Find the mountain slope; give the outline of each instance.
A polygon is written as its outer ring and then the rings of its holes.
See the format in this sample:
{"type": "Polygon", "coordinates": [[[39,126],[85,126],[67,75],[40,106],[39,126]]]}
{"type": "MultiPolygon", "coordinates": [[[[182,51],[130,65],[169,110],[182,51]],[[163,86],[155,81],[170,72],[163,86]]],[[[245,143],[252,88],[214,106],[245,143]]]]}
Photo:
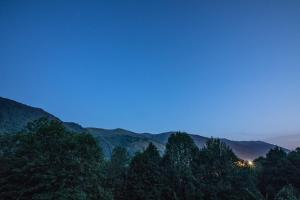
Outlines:
{"type": "Polygon", "coordinates": [[[266,141],[277,144],[286,148],[293,149],[295,149],[300,146],[300,133],[294,133],[296,134],[283,135],[279,136],[275,136],[272,138],[270,138],[266,139],[266,141]]]}
{"type": "Polygon", "coordinates": [[[87,128],[87,131],[93,135],[99,142],[106,156],[110,156],[112,151],[114,147],[119,146],[125,147],[131,155],[138,151],[140,151],[146,148],[151,141],[158,149],[162,154],[164,150],[164,144],[163,144],[141,134],[136,133],[122,129],[113,129],[111,130],[107,129],[91,128],[87,128]]]}
{"type": "MultiPolygon", "coordinates": [[[[226,139],[221,139],[221,141],[227,144],[235,153],[238,157],[249,160],[252,160],[260,156],[262,156],[266,154],[269,150],[275,147],[275,145],[260,141],[233,141],[226,139]]],[[[176,132],[168,132],[164,133],[158,134],[153,134],[148,137],[150,137],[154,140],[164,145],[166,144],[170,135],[176,132]]],[[[199,148],[203,148],[205,146],[206,142],[209,138],[198,135],[190,134],[195,143],[199,148]]]]}
{"type": "MultiPolygon", "coordinates": [[[[106,157],[110,157],[114,147],[119,146],[125,147],[131,155],[138,151],[145,149],[150,142],[154,143],[160,152],[163,153],[167,142],[170,135],[176,132],[167,132],[159,134],[141,133],[137,133],[122,129],[116,129],[86,128],[81,127],[80,125],[72,122],[63,122],[64,126],[69,130],[75,132],[88,132],[94,136],[101,146],[106,157]]],[[[45,116],[48,119],[61,121],[60,119],[45,111],[39,108],[32,107],[9,99],[1,98],[0,96],[0,133],[10,133],[20,131],[25,127],[27,123],[45,116]]],[[[220,139],[231,147],[234,152],[241,158],[246,159],[253,159],[266,154],[270,149],[275,147],[275,145],[260,141],[233,141],[225,139],[220,139]]],[[[209,138],[198,135],[190,134],[198,147],[202,149],[209,138]]]]}
{"type": "Polygon", "coordinates": [[[27,124],[27,123],[42,117],[45,117],[52,120],[57,120],[59,119],[39,108],[32,107],[9,99],[7,99],[0,97],[0,131],[1,133],[6,132],[14,132],[19,131],[24,128],[27,124]]]}

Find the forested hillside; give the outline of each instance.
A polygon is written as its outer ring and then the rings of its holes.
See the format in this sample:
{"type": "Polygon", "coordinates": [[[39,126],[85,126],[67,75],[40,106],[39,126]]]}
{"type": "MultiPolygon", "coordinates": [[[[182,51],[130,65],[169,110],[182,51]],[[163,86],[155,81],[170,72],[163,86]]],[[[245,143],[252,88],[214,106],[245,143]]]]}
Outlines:
{"type": "Polygon", "coordinates": [[[111,159],[105,159],[103,153],[96,140],[88,133],[75,133],[69,132],[60,121],[51,121],[44,118],[29,124],[26,129],[16,134],[1,134],[0,139],[0,199],[10,200],[21,199],[63,199],[146,200],[252,200],[299,200],[300,180],[300,148],[287,154],[283,149],[277,148],[270,150],[265,158],[258,158],[252,162],[239,159],[228,145],[218,139],[209,139],[206,143],[204,148],[199,149],[192,138],[188,134],[179,132],[171,134],[167,141],[166,148],[162,156],[155,145],[151,142],[146,149],[131,156],[124,147],[115,147],[112,152],[111,159]]]}

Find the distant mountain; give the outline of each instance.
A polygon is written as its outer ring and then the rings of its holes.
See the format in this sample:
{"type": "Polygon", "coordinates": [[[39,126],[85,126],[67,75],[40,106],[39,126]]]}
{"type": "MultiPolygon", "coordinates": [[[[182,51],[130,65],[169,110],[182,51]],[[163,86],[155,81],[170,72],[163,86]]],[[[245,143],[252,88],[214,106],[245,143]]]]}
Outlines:
{"type": "MultiPolygon", "coordinates": [[[[226,139],[222,139],[221,137],[221,141],[222,141],[232,148],[232,149],[238,157],[249,160],[252,160],[260,156],[264,156],[269,150],[275,147],[275,145],[260,141],[233,141],[226,139]]],[[[148,138],[150,138],[154,141],[163,145],[163,149],[159,149],[163,152],[166,143],[167,143],[169,136],[176,132],[165,132],[167,133],[155,134],[142,134],[144,135],[148,138]]],[[[205,146],[206,142],[209,138],[198,135],[190,134],[195,143],[199,148],[203,148],[205,146]]]]}
{"type": "MultiPolygon", "coordinates": [[[[49,113],[40,108],[32,107],[12,100],[0,97],[0,133],[7,133],[16,132],[22,130],[26,126],[28,122],[31,122],[42,117],[48,118],[50,120],[56,120],[61,121],[60,119],[49,113]]],[[[71,131],[78,132],[83,132],[86,130],[77,124],[72,122],[63,122],[66,128],[71,131]]]]}
{"type": "Polygon", "coordinates": [[[130,154],[134,154],[135,152],[140,151],[146,148],[150,142],[154,143],[160,152],[163,153],[165,146],[164,144],[151,138],[144,135],[145,134],[140,134],[129,131],[122,129],[113,129],[111,130],[107,129],[91,128],[87,128],[87,131],[93,135],[100,143],[103,150],[106,156],[110,156],[112,151],[114,147],[119,146],[125,147],[128,151],[130,154]]]}
{"type": "Polygon", "coordinates": [[[300,133],[296,133],[298,134],[287,134],[266,139],[266,141],[277,144],[286,148],[293,149],[295,149],[300,146],[300,133]]]}
{"type": "Polygon", "coordinates": [[[32,107],[9,99],[7,99],[0,97],[0,132],[4,133],[5,132],[14,132],[19,131],[25,127],[27,123],[39,118],[44,117],[48,118],[53,120],[54,119],[58,120],[59,119],[39,108],[32,107]]]}
{"type": "MultiPolygon", "coordinates": [[[[145,149],[150,142],[154,143],[161,153],[163,153],[165,149],[165,145],[167,142],[169,137],[173,132],[167,132],[158,134],[142,133],[137,133],[122,129],[114,129],[88,128],[84,128],[78,124],[71,122],[63,122],[64,126],[69,130],[74,132],[89,133],[94,136],[101,146],[106,157],[110,157],[114,147],[119,146],[125,147],[131,155],[138,151],[145,149]]],[[[10,133],[20,131],[25,127],[27,123],[40,118],[45,117],[51,120],[56,120],[61,121],[60,119],[42,109],[33,107],[8,99],[0,97],[0,133],[10,133]]],[[[243,159],[253,159],[266,154],[270,149],[275,147],[275,145],[260,141],[233,141],[225,139],[220,139],[232,148],[236,155],[243,159]]],[[[200,148],[204,147],[205,143],[209,138],[198,135],[190,134],[198,147],[200,148]]]]}

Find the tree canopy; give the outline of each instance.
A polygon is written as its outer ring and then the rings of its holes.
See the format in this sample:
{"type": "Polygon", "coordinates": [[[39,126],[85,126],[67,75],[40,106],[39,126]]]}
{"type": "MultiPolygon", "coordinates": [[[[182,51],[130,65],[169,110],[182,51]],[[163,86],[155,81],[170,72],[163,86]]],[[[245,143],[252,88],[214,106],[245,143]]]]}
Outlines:
{"type": "Polygon", "coordinates": [[[146,149],[130,157],[126,149],[118,146],[114,148],[110,159],[105,159],[102,153],[101,148],[90,134],[68,132],[60,122],[41,119],[27,125],[25,130],[15,134],[8,134],[0,135],[0,199],[10,200],[15,199],[62,199],[87,200],[91,199],[116,200],[246,200],[299,200],[300,182],[300,147],[290,153],[278,147],[270,150],[265,157],[259,158],[252,162],[239,159],[229,147],[219,139],[210,138],[203,148],[199,149],[192,139],[188,134],[180,132],[170,135],[166,146],[165,153],[161,155],[154,144],[149,143],[146,149]]]}
{"type": "Polygon", "coordinates": [[[101,166],[104,161],[101,150],[91,135],[70,133],[66,131],[60,122],[54,121],[49,122],[44,118],[28,125],[27,130],[9,137],[9,144],[7,144],[11,149],[2,154],[0,158],[0,186],[0,196],[4,199],[110,199],[110,193],[104,190],[100,183],[102,182],[103,176],[101,172],[101,166]]]}

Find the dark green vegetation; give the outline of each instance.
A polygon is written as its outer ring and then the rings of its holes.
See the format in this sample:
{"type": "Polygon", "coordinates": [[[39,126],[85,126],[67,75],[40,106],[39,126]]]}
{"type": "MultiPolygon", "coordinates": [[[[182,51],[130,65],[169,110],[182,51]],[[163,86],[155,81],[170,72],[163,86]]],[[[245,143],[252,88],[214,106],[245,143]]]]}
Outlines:
{"type": "MultiPolygon", "coordinates": [[[[94,128],[84,128],[75,123],[63,122],[56,117],[48,113],[41,109],[32,107],[7,99],[0,97],[0,133],[9,133],[19,131],[25,127],[27,123],[40,118],[45,117],[51,120],[61,121],[68,130],[74,132],[87,132],[93,135],[101,146],[103,151],[104,157],[109,158],[111,157],[113,149],[118,146],[126,148],[130,155],[134,155],[137,152],[146,149],[149,143],[153,143],[158,149],[161,155],[163,154],[169,137],[176,132],[169,132],[158,134],[152,134],[146,133],[140,134],[122,129],[113,129],[113,130],[94,128]]],[[[232,141],[225,139],[220,140],[228,145],[238,157],[245,159],[254,159],[260,156],[264,156],[269,150],[275,147],[274,145],[259,141],[232,141]]],[[[196,135],[190,135],[191,137],[199,148],[203,148],[209,138],[196,135]]]]}
{"type": "Polygon", "coordinates": [[[199,149],[192,138],[187,134],[179,132],[171,135],[168,139],[165,152],[162,156],[155,145],[151,143],[142,151],[131,157],[124,147],[117,147],[113,149],[111,159],[105,159],[101,149],[94,138],[88,133],[79,133],[69,132],[60,121],[49,121],[43,118],[33,123],[29,123],[25,130],[15,134],[4,134],[0,136],[0,199],[71,199],[80,200],[84,199],[147,200],[266,200],[293,200],[299,199],[300,181],[300,148],[287,154],[282,148],[275,148],[269,151],[265,158],[259,158],[255,160],[253,165],[239,159],[225,143],[217,139],[209,139],[203,149],[199,149]]]}
{"type": "Polygon", "coordinates": [[[106,192],[101,185],[103,181],[104,175],[101,171],[104,160],[101,150],[92,136],[88,134],[78,134],[67,132],[60,122],[56,121],[49,121],[42,119],[33,123],[29,123],[26,131],[12,135],[2,135],[0,140],[1,144],[0,155],[0,199],[97,199],[109,199],[110,193],[106,192]]]}

